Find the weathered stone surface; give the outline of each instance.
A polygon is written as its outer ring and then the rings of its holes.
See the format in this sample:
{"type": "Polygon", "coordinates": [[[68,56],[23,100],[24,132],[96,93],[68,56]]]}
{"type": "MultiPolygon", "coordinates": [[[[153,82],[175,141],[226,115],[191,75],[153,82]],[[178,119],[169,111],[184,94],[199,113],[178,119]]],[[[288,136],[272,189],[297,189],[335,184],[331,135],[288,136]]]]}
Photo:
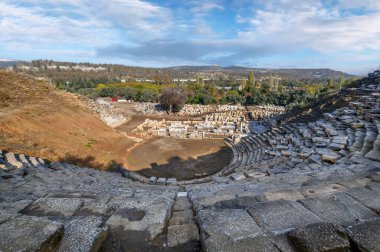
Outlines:
{"type": "Polygon", "coordinates": [[[84,202],[82,199],[74,198],[41,198],[36,201],[22,211],[23,214],[37,216],[47,216],[66,217],[70,217],[82,206],[84,202]]]}
{"type": "Polygon", "coordinates": [[[276,235],[287,232],[300,227],[313,223],[322,221],[311,212],[298,203],[296,202],[281,200],[277,200],[279,201],[261,202],[256,204],[248,210],[249,212],[260,225],[262,227],[276,235]]]}
{"type": "Polygon", "coordinates": [[[59,223],[36,217],[30,216],[20,216],[16,218],[8,220],[0,225],[0,251],[56,251],[59,242],[63,234],[63,225],[59,223]]]}
{"type": "Polygon", "coordinates": [[[214,210],[208,209],[200,211],[198,217],[200,224],[202,243],[206,251],[216,251],[221,252],[226,251],[255,251],[259,252],[272,251],[280,251],[272,244],[272,238],[266,235],[265,233],[257,224],[245,210],[237,209],[232,209],[214,210]]]}
{"type": "Polygon", "coordinates": [[[237,197],[229,200],[225,200],[217,202],[214,206],[215,208],[220,209],[246,209],[250,208],[259,201],[257,199],[255,196],[240,196],[242,197],[237,197]]]}
{"type": "Polygon", "coordinates": [[[127,230],[135,230],[137,231],[146,230],[150,233],[150,238],[152,239],[161,232],[170,214],[170,211],[172,207],[173,201],[167,198],[162,197],[151,200],[147,199],[138,199],[132,198],[125,201],[121,208],[114,213],[108,220],[107,223],[112,226],[117,226],[121,225],[127,230]]]}
{"type": "Polygon", "coordinates": [[[18,216],[18,214],[14,212],[9,211],[1,209],[0,210],[0,224],[4,222],[9,220],[10,219],[18,216]]]}
{"type": "Polygon", "coordinates": [[[150,242],[164,230],[167,221],[169,217],[173,202],[169,198],[163,197],[157,197],[152,199],[145,198],[134,198],[126,199],[117,211],[116,210],[106,223],[109,227],[109,237],[106,242],[105,247],[106,250],[118,250],[139,251],[147,249],[150,247],[150,242]]]}
{"type": "Polygon", "coordinates": [[[169,247],[173,247],[184,244],[189,243],[187,242],[197,241],[199,240],[199,236],[198,229],[197,225],[193,224],[188,224],[190,225],[177,225],[169,226],[168,230],[167,241],[169,247]]]}
{"type": "Polygon", "coordinates": [[[178,199],[175,203],[173,207],[173,211],[179,211],[190,210],[192,207],[192,205],[187,198],[182,198],[184,199],[178,199]]]}
{"type": "Polygon", "coordinates": [[[331,195],[336,193],[343,192],[347,190],[347,188],[341,185],[337,184],[330,184],[328,185],[318,186],[311,188],[306,188],[302,191],[303,195],[307,196],[308,197],[331,197],[331,195]]]}
{"type": "Polygon", "coordinates": [[[347,235],[343,229],[339,227],[337,227],[330,223],[314,223],[316,224],[311,224],[305,227],[300,228],[293,231],[289,234],[290,239],[296,248],[301,252],[332,252],[330,251],[339,252],[343,252],[348,251],[350,247],[350,243],[347,235]]]}
{"type": "Polygon", "coordinates": [[[17,213],[21,211],[31,204],[34,201],[30,200],[18,200],[20,201],[10,202],[4,202],[0,203],[0,209],[6,210],[8,211],[17,213]]]}
{"type": "Polygon", "coordinates": [[[338,195],[328,198],[323,199],[311,198],[300,200],[300,201],[305,207],[309,209],[319,217],[324,220],[328,222],[337,223],[346,226],[354,224],[359,221],[370,220],[378,217],[376,214],[366,207],[347,195],[343,194],[338,194],[338,195]]]}
{"type": "Polygon", "coordinates": [[[350,237],[353,241],[356,247],[357,248],[361,251],[372,251],[370,252],[380,251],[380,218],[375,220],[361,223],[356,225],[349,228],[349,233],[348,233],[350,237]]]}
{"type": "Polygon", "coordinates": [[[59,250],[60,251],[71,252],[83,252],[98,251],[102,244],[106,238],[107,227],[100,228],[103,222],[103,217],[89,216],[85,217],[81,216],[82,217],[75,217],[66,224],[64,228],[64,233],[59,250]]]}
{"type": "Polygon", "coordinates": [[[304,198],[304,196],[298,191],[291,189],[283,189],[279,190],[266,192],[262,195],[261,195],[257,198],[261,201],[267,200],[269,201],[273,201],[282,199],[287,200],[296,200],[304,198]]]}
{"type": "Polygon", "coordinates": [[[369,190],[365,188],[353,188],[346,192],[346,193],[353,197],[378,214],[380,214],[380,194],[371,190],[369,190]]]}
{"type": "Polygon", "coordinates": [[[110,215],[112,212],[112,207],[106,204],[99,202],[91,202],[87,204],[86,204],[75,213],[76,216],[87,216],[91,215],[96,216],[101,216],[105,217],[110,215]]]}

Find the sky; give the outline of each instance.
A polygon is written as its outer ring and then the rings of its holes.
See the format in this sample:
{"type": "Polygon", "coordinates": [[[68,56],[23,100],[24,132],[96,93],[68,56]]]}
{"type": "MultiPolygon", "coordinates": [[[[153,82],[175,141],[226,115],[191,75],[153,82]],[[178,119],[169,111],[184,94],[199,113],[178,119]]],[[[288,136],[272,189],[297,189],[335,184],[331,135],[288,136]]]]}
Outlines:
{"type": "Polygon", "coordinates": [[[380,67],[380,0],[202,0],[52,0],[48,1],[36,0],[0,0],[0,58],[21,60],[48,59],[64,61],[103,63],[113,63],[138,66],[159,67],[182,65],[207,65],[259,67],[266,68],[329,68],[353,74],[362,75],[380,67]]]}

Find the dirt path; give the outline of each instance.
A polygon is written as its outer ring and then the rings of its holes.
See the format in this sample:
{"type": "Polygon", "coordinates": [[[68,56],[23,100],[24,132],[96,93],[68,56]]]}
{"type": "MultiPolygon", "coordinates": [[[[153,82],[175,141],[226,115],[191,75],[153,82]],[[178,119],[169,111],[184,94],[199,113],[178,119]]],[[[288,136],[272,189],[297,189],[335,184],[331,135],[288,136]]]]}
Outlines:
{"type": "Polygon", "coordinates": [[[127,156],[129,170],[138,171],[145,176],[174,177],[180,180],[202,177],[215,173],[224,167],[229,164],[232,154],[230,149],[225,145],[223,140],[203,140],[181,139],[159,137],[155,137],[144,142],[131,150],[127,156]]]}

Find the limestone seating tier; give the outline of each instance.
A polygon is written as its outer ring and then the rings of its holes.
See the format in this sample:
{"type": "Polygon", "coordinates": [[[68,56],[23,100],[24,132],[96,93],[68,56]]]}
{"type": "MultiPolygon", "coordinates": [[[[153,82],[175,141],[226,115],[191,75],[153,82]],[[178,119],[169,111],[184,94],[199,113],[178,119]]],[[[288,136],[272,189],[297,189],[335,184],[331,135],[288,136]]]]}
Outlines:
{"type": "MultiPolygon", "coordinates": [[[[186,202],[188,194],[179,193],[179,188],[175,186],[163,186],[138,183],[124,177],[120,174],[102,171],[58,162],[42,165],[28,166],[28,172],[21,174],[11,173],[13,159],[11,154],[2,152],[7,169],[4,174],[9,172],[10,176],[0,176],[0,251],[99,251],[137,251],[158,250],[179,251],[200,250],[198,230],[190,202],[186,202]]],[[[15,160],[23,159],[20,155],[12,154],[15,160]]],[[[25,156],[27,161],[31,158],[25,156]]]]}
{"type": "Polygon", "coordinates": [[[377,160],[380,153],[378,149],[379,144],[378,133],[379,103],[374,101],[374,96],[365,96],[355,102],[351,102],[349,106],[337,110],[332,113],[325,114],[323,118],[315,122],[311,122],[307,124],[301,123],[297,123],[287,124],[280,127],[261,134],[253,134],[243,139],[238,143],[234,145],[234,156],[233,161],[223,174],[231,174],[232,180],[249,178],[249,174],[255,174],[254,171],[259,167],[264,168],[277,167],[280,162],[285,170],[292,169],[298,164],[308,164],[314,169],[320,167],[327,167],[337,162],[340,158],[355,156],[361,156],[377,160]],[[275,160],[281,157],[281,161],[275,160]]]}

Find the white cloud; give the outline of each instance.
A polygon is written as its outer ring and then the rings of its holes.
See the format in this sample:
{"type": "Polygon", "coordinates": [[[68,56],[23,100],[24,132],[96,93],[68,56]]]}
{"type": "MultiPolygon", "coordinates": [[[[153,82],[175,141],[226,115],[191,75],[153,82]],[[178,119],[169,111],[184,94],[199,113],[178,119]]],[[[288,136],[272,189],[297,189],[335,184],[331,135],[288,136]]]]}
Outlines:
{"type": "Polygon", "coordinates": [[[102,0],[71,0],[67,1],[59,0],[54,0],[45,5],[36,0],[24,1],[8,1],[0,2],[0,41],[10,46],[14,43],[34,45],[42,44],[45,45],[49,44],[57,46],[62,46],[72,44],[95,47],[111,43],[123,36],[128,38],[129,41],[135,41],[158,38],[164,37],[171,26],[171,17],[170,10],[139,0],[114,0],[110,1],[102,0]]]}
{"type": "Polygon", "coordinates": [[[224,10],[224,7],[220,4],[217,3],[213,1],[202,1],[194,0],[189,3],[193,6],[191,9],[192,12],[199,15],[204,15],[211,11],[218,10],[224,10]]]}
{"type": "Polygon", "coordinates": [[[312,49],[322,52],[352,50],[363,50],[367,49],[376,50],[380,50],[380,29],[376,24],[380,24],[380,13],[375,12],[370,14],[358,16],[353,15],[347,16],[342,16],[333,8],[327,8],[318,1],[303,1],[295,5],[293,1],[285,0],[272,1],[267,2],[266,9],[260,9],[255,11],[252,18],[238,16],[237,20],[241,22],[247,22],[251,24],[250,28],[240,33],[244,38],[249,39],[257,43],[270,43],[287,48],[300,47],[312,49]],[[255,37],[248,37],[253,34],[255,37]]]}

